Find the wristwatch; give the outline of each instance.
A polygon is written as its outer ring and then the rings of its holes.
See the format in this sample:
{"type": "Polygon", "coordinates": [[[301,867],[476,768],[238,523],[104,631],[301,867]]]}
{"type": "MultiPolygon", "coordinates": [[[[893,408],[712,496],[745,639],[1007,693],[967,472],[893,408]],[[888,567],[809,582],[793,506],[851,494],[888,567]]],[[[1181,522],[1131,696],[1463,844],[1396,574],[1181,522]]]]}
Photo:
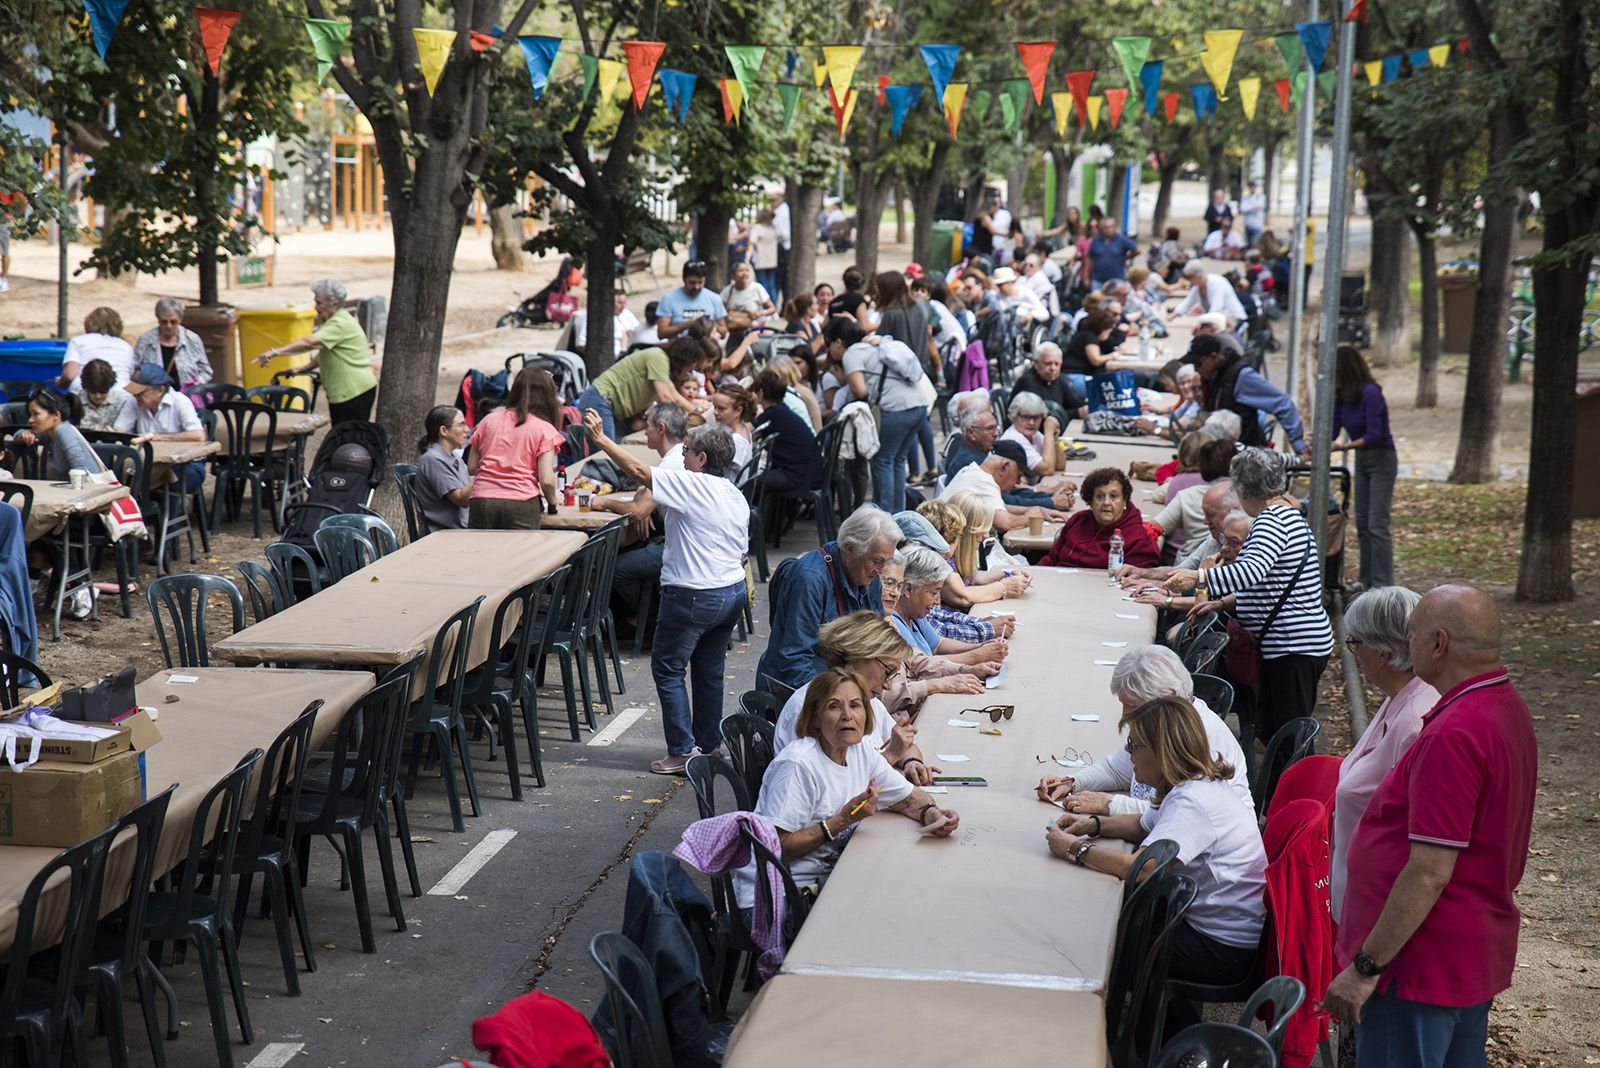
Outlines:
{"type": "Polygon", "coordinates": [[[1072,854],[1071,859],[1077,865],[1082,866],[1084,862],[1084,857],[1088,851],[1092,848],[1092,843],[1085,838],[1080,845],[1072,854]]]}
{"type": "Polygon", "coordinates": [[[1378,976],[1388,966],[1378,964],[1374,958],[1363,949],[1356,953],[1352,963],[1357,973],[1364,977],[1371,978],[1378,976]]]}

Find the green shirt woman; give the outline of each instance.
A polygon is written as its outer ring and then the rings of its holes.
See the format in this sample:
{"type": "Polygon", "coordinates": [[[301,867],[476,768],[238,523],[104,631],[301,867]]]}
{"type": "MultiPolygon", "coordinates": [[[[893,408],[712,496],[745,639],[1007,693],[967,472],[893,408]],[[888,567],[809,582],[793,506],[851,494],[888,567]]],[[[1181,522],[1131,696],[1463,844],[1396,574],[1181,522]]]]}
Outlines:
{"type": "Polygon", "coordinates": [[[275,356],[310,352],[310,362],[290,369],[290,373],[303,374],[318,369],[328,401],[330,420],[333,424],[354,420],[369,421],[378,386],[367,338],[356,320],[342,306],[347,298],[346,287],[338,280],[325,279],[313,283],[312,290],[318,325],[312,334],[266,351],[257,358],[257,363],[263,367],[275,356]]]}

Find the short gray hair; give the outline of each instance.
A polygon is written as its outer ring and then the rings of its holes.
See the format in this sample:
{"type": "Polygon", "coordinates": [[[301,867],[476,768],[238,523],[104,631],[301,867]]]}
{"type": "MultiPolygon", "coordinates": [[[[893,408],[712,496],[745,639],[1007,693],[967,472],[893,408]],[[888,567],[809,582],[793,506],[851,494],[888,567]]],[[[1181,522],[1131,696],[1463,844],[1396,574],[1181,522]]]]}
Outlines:
{"type": "Polygon", "coordinates": [[[1172,649],[1152,644],[1133,647],[1118,661],[1113,671],[1110,686],[1113,695],[1139,705],[1164,697],[1173,696],[1188,700],[1193,698],[1193,680],[1179,657],[1172,649]]]}
{"type": "Polygon", "coordinates": [[[1046,353],[1046,350],[1053,350],[1056,356],[1060,357],[1065,356],[1060,345],[1053,341],[1045,341],[1040,344],[1035,352],[1035,363],[1046,353]]]}
{"type": "Polygon", "coordinates": [[[982,405],[987,408],[990,404],[989,394],[985,391],[980,389],[961,391],[953,395],[947,403],[946,413],[952,423],[959,423],[961,414],[970,402],[981,399],[982,405]]]}
{"type": "Polygon", "coordinates": [[[1010,417],[1013,421],[1020,417],[1033,416],[1043,417],[1047,411],[1044,400],[1036,394],[1029,392],[1022,392],[1014,395],[1011,400],[1008,411],[1010,417]]]}
{"type": "Polygon", "coordinates": [[[156,302],[154,310],[155,315],[159,318],[164,314],[177,314],[181,316],[184,310],[184,304],[179,300],[172,297],[163,297],[156,302]]]}
{"type": "Polygon", "coordinates": [[[1347,631],[1366,645],[1385,655],[1390,666],[1401,671],[1412,671],[1412,663],[1409,651],[1408,632],[1413,611],[1420,598],[1420,594],[1401,586],[1384,586],[1366,591],[1351,601],[1345,611],[1344,620],[1347,631]]]}
{"type": "MultiPolygon", "coordinates": [[[[1180,366],[1177,371],[1176,376],[1177,380],[1181,381],[1186,378],[1191,377],[1199,377],[1199,373],[1193,364],[1185,364],[1180,366]]],[[[1230,412],[1229,414],[1235,414],[1230,412]]]]}
{"type": "Polygon", "coordinates": [[[1224,439],[1237,441],[1242,433],[1242,421],[1238,413],[1228,410],[1212,411],[1197,432],[1205,437],[1218,440],[1224,439]]]}
{"type": "Polygon", "coordinates": [[[992,406],[987,404],[981,407],[977,406],[969,407],[959,412],[955,421],[958,429],[964,431],[975,425],[977,419],[985,414],[993,414],[992,406]]]}
{"type": "Polygon", "coordinates": [[[1228,512],[1223,521],[1225,526],[1236,521],[1242,520],[1249,526],[1253,521],[1252,517],[1240,508],[1234,508],[1228,512]]]}
{"type": "Polygon", "coordinates": [[[1250,447],[1240,451],[1231,462],[1229,476],[1241,500],[1265,501],[1282,492],[1286,487],[1286,474],[1283,460],[1277,453],[1262,447],[1250,447]]]}
{"type": "Polygon", "coordinates": [[[311,290],[314,296],[337,304],[342,304],[348,299],[348,291],[343,283],[335,279],[322,279],[312,283],[311,290]]]}
{"type": "Polygon", "coordinates": [[[1191,279],[1200,277],[1206,273],[1204,266],[1198,262],[1190,261],[1182,268],[1182,276],[1191,279]]]}
{"type": "Polygon", "coordinates": [[[684,441],[687,431],[687,413],[676,405],[658,401],[648,410],[647,421],[659,428],[670,442],[677,443],[684,441]]]}
{"type": "Polygon", "coordinates": [[[703,469],[704,473],[719,476],[725,476],[734,459],[735,449],[732,433],[720,424],[708,423],[694,428],[688,432],[686,447],[704,455],[705,459],[703,469]]]}
{"type": "Polygon", "coordinates": [[[905,571],[904,582],[908,585],[926,585],[934,583],[942,583],[952,570],[947,560],[936,551],[919,543],[911,543],[896,551],[895,562],[903,564],[905,571]]]}
{"type": "Polygon", "coordinates": [[[1112,279],[1103,283],[1101,289],[1103,297],[1119,299],[1131,292],[1131,285],[1125,279],[1112,279]]]}
{"type": "Polygon", "coordinates": [[[841,548],[856,553],[866,553],[875,542],[887,539],[892,544],[898,543],[903,535],[898,525],[889,513],[871,504],[864,504],[843,521],[838,531],[837,540],[841,548]]]}

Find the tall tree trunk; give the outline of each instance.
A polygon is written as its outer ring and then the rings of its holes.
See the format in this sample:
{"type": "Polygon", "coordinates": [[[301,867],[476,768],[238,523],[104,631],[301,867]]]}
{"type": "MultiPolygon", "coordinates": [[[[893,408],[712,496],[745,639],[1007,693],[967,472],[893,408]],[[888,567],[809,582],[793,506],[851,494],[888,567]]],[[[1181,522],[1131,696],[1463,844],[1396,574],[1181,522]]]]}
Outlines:
{"type": "MultiPolygon", "coordinates": [[[[1449,481],[1457,483],[1480,483],[1494,480],[1498,473],[1496,454],[1507,340],[1506,326],[1511,294],[1512,268],[1519,225],[1522,193],[1485,201],[1479,257],[1479,284],[1470,338],[1467,378],[1455,463],[1449,481]]],[[[1501,115],[1491,121],[1489,159],[1502,159],[1514,142],[1509,121],[1501,115]]]]}
{"type": "Polygon", "coordinates": [[[1153,240],[1158,242],[1162,239],[1170,211],[1172,193],[1175,182],[1181,168],[1182,162],[1175,154],[1163,154],[1158,165],[1158,191],[1154,206],[1151,235],[1153,240]]]}
{"type": "Polygon", "coordinates": [[[614,295],[617,283],[615,251],[620,239],[617,212],[602,209],[592,215],[593,232],[585,262],[587,327],[584,359],[586,370],[591,381],[613,363],[615,358],[614,315],[614,295]]]}
{"type": "Polygon", "coordinates": [[[707,265],[707,287],[720,292],[730,279],[729,248],[728,237],[731,209],[724,205],[710,205],[699,211],[696,220],[695,239],[699,256],[707,265]]]}
{"type": "Polygon", "coordinates": [[[905,192],[905,185],[902,176],[897,172],[893,180],[892,186],[895,210],[895,243],[900,246],[904,246],[907,241],[907,217],[909,205],[905,192]]]}
{"type": "Polygon", "coordinates": [[[1027,170],[1032,154],[1031,149],[1024,145],[1020,161],[1006,172],[1006,183],[1007,189],[1006,206],[1016,218],[1021,219],[1026,212],[1025,194],[1027,170]]]}
{"type": "Polygon", "coordinates": [[[513,202],[491,208],[489,214],[491,237],[491,251],[498,271],[522,271],[526,265],[522,246],[525,240],[521,222],[516,216],[517,208],[513,202]]]}
{"type": "Polygon", "coordinates": [[[1279,149],[1286,135],[1275,131],[1265,137],[1262,144],[1263,158],[1263,172],[1261,182],[1261,190],[1265,200],[1268,228],[1270,228],[1270,216],[1274,209],[1278,183],[1277,166],[1279,149]]]}
{"type": "Polygon", "coordinates": [[[857,242],[855,262],[870,280],[877,272],[880,242],[880,233],[887,182],[884,176],[869,174],[865,167],[857,166],[855,176],[857,227],[857,242]]]}
{"type": "Polygon", "coordinates": [[[987,182],[982,172],[969,176],[965,184],[966,201],[964,222],[973,222],[983,208],[983,193],[987,182]]]}
{"type": "Polygon", "coordinates": [[[1111,167],[1106,208],[1107,214],[1117,221],[1119,229],[1131,229],[1122,226],[1122,203],[1128,187],[1128,166],[1114,163],[1111,167]]]}
{"type": "Polygon", "coordinates": [[[918,177],[913,187],[914,224],[912,238],[912,261],[926,266],[932,258],[932,233],[939,195],[948,161],[951,143],[941,140],[935,143],[927,168],[918,177]]]}
{"type": "Polygon", "coordinates": [[[786,199],[789,205],[792,237],[789,264],[788,292],[792,294],[810,293],[814,287],[817,252],[816,221],[823,199],[823,187],[799,182],[791,178],[786,181],[786,199]]]}
{"type": "Polygon", "coordinates": [[[1064,144],[1052,144],[1049,149],[1053,163],[1054,205],[1054,217],[1048,222],[1051,227],[1064,223],[1068,207],[1070,174],[1075,161],[1075,154],[1069,153],[1064,144]]]}
{"type": "Polygon", "coordinates": [[[219,298],[218,261],[221,236],[216,212],[218,207],[217,173],[219,168],[217,132],[220,120],[220,81],[207,70],[202,77],[201,108],[195,118],[195,144],[203,162],[196,168],[195,201],[199,208],[196,217],[196,242],[199,301],[202,306],[216,305],[219,298]]]}
{"type": "Polygon", "coordinates": [[[1222,189],[1228,192],[1230,199],[1232,199],[1232,186],[1230,169],[1226,154],[1226,142],[1220,140],[1214,144],[1207,144],[1208,190],[1222,189]]]}
{"type": "Polygon", "coordinates": [[[1383,366],[1403,362],[1409,355],[1408,324],[1409,315],[1410,235],[1403,219],[1383,209],[1387,198],[1376,193],[1376,183],[1368,181],[1369,201],[1372,219],[1370,267],[1371,303],[1376,325],[1371,355],[1374,366],[1383,366]]]}
{"type": "Polygon", "coordinates": [[[1441,347],[1439,298],[1437,279],[1437,239],[1431,230],[1416,227],[1414,234],[1417,243],[1421,290],[1421,341],[1415,406],[1420,409],[1433,408],[1438,405],[1438,365],[1441,347]]]}

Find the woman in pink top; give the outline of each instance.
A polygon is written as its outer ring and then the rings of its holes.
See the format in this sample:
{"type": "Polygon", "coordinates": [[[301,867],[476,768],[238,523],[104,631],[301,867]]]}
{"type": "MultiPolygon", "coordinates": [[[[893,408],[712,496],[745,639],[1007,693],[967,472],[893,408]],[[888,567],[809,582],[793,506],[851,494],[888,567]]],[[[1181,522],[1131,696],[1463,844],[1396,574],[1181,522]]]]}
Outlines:
{"type": "Polygon", "coordinates": [[[1353,600],[1345,611],[1346,643],[1353,651],[1365,679],[1381,689],[1386,698],[1341,767],[1335,798],[1330,889],[1333,918],[1337,923],[1341,916],[1349,851],[1355,829],[1380,782],[1398,762],[1421,730],[1423,717],[1441,697],[1433,687],[1413,675],[1407,636],[1411,614],[1421,596],[1407,588],[1391,586],[1372,589],[1353,600]]]}
{"type": "Polygon", "coordinates": [[[473,477],[468,529],[503,529],[538,530],[543,512],[542,496],[554,510],[556,503],[556,453],[564,440],[553,424],[559,413],[554,384],[548,370],[525,367],[512,383],[504,406],[480,420],[471,438],[467,469],[473,477]]]}

